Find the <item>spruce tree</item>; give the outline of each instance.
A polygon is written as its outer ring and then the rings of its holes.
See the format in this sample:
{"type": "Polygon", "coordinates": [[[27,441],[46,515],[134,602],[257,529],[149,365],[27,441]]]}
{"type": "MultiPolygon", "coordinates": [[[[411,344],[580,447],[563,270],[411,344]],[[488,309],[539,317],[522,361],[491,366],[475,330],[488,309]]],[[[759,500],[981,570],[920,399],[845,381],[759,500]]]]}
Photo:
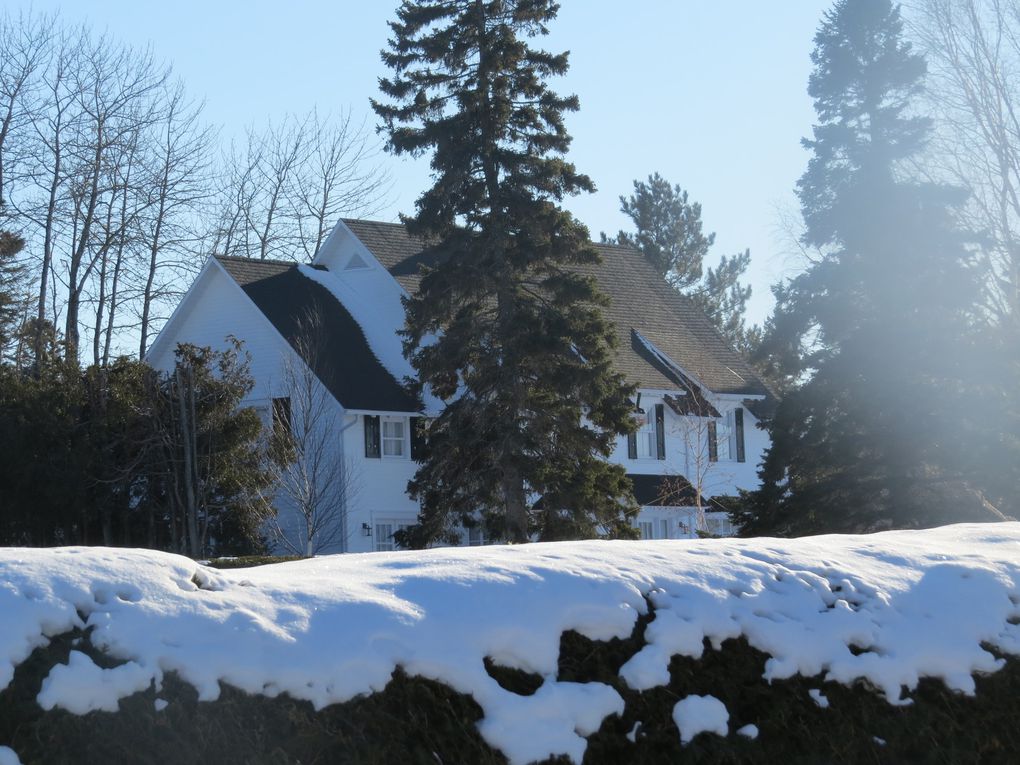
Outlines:
{"type": "Polygon", "coordinates": [[[785,377],[801,381],[783,399],[771,424],[772,445],[760,471],[764,483],[741,520],[745,533],[793,534],[826,531],[863,531],[894,527],[921,527],[956,520],[1000,517],[975,489],[966,468],[968,446],[980,438],[967,419],[975,395],[972,316],[978,291],[965,240],[953,215],[965,197],[959,189],[908,179],[908,162],[922,151],[931,123],[916,112],[914,99],[921,91],[926,62],[903,40],[900,10],[888,0],[838,0],[817,31],[809,89],[819,118],[811,139],[803,142],[814,154],[797,187],[806,229],[804,243],[822,253],[821,258],[780,290],[764,348],[782,363],[785,377]]]}
{"type": "Polygon", "coordinates": [[[383,60],[394,72],[379,84],[386,101],[373,102],[393,153],[430,156],[434,183],[416,202],[416,216],[404,220],[410,233],[430,243],[433,266],[424,273],[418,293],[406,302],[405,350],[423,384],[446,405],[427,430],[427,453],[408,489],[423,505],[418,525],[404,542],[414,545],[456,538],[459,525],[483,521],[490,536],[515,541],[629,533],[628,515],[636,510],[623,469],[606,462],[618,435],[632,429],[628,387],[611,366],[612,334],[600,308],[606,300],[585,272],[599,258],[584,227],[558,205],[565,196],[593,189],[591,181],[564,158],[570,142],[562,117],[579,106],[575,96],[559,96],[545,82],[567,71],[567,57],[530,46],[556,14],[557,4],[548,0],[406,0],[400,7],[383,60]]]}

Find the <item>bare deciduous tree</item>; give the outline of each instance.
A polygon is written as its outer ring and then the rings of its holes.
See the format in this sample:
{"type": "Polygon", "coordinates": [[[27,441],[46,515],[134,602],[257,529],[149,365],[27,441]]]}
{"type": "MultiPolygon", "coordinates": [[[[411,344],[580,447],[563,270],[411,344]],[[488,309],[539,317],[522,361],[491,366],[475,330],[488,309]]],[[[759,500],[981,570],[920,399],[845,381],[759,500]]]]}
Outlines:
{"type": "Polygon", "coordinates": [[[289,357],[285,367],[285,385],[289,398],[274,400],[272,450],[276,457],[272,464],[276,502],[290,512],[288,519],[273,515],[272,532],[277,542],[293,553],[310,557],[318,550],[339,546],[341,551],[346,550],[349,535],[348,520],[349,507],[359,489],[359,477],[354,462],[345,456],[342,446],[342,433],[351,424],[342,424],[340,407],[322,384],[316,372],[331,362],[324,352],[324,329],[319,314],[311,312],[303,317],[296,348],[299,358],[289,357]]]}
{"type": "Polygon", "coordinates": [[[161,300],[181,295],[181,278],[196,261],[195,252],[201,250],[195,227],[198,205],[211,196],[209,154],[214,132],[200,122],[201,105],[188,102],[182,84],[177,82],[163,90],[158,118],[155,123],[155,137],[147,157],[148,165],[143,191],[150,212],[141,220],[141,239],[143,246],[138,265],[140,292],[138,308],[139,332],[139,358],[144,358],[154,322],[164,317],[157,314],[161,300]]]}
{"type": "Polygon", "coordinates": [[[32,117],[32,107],[35,102],[35,91],[39,86],[37,74],[45,65],[50,52],[55,23],[52,15],[35,16],[22,13],[15,17],[5,12],[0,15],[0,215],[5,207],[8,171],[22,159],[17,152],[24,147],[21,131],[32,117]]]}
{"type": "Polygon", "coordinates": [[[930,66],[928,94],[937,111],[936,134],[929,159],[943,176],[966,187],[971,193],[969,209],[971,227],[988,238],[980,253],[987,275],[986,306],[990,319],[996,323],[1013,323],[1020,329],[1020,2],[1016,0],[913,0],[913,33],[923,44],[930,66]]]}
{"type": "Polygon", "coordinates": [[[181,84],[170,79],[170,68],[155,59],[151,50],[132,48],[82,27],[64,27],[53,17],[29,13],[0,15],[0,217],[27,240],[20,260],[34,285],[34,357],[40,357],[50,336],[45,327],[60,327],[66,360],[78,362],[87,348],[98,366],[134,347],[143,358],[154,334],[203,261],[212,253],[299,260],[312,258],[340,216],[371,214],[385,191],[386,177],[371,163],[375,142],[344,112],[322,118],[314,111],[304,118],[288,118],[264,131],[249,130],[242,147],[220,161],[213,160],[215,132],[202,123],[202,105],[188,99],[181,84]]]}
{"type": "Polygon", "coordinates": [[[354,126],[350,111],[342,111],[332,120],[321,121],[314,111],[309,121],[308,150],[301,168],[300,183],[297,193],[297,238],[306,259],[311,261],[325,240],[336,221],[342,217],[367,217],[376,211],[388,187],[388,178],[378,167],[370,164],[375,152],[362,125],[354,126]]]}
{"type": "Polygon", "coordinates": [[[375,151],[364,126],[354,126],[349,112],[342,112],[335,118],[322,118],[314,111],[302,118],[289,117],[275,126],[271,124],[261,133],[250,127],[243,148],[233,147],[225,163],[230,169],[220,200],[219,228],[215,242],[219,253],[258,258],[311,259],[325,240],[331,227],[340,217],[369,215],[377,209],[388,188],[388,178],[378,167],[369,164],[375,151]]]}

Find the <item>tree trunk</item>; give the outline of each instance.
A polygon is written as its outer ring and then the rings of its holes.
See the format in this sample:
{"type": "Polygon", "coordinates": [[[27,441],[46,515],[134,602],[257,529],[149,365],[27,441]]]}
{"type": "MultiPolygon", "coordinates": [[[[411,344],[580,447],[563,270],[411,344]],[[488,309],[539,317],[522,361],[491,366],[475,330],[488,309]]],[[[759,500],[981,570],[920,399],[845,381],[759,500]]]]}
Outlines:
{"type": "Polygon", "coordinates": [[[181,444],[183,455],[183,481],[184,519],[189,555],[195,559],[201,555],[198,527],[197,488],[195,481],[196,460],[194,432],[195,424],[192,419],[194,390],[192,377],[190,368],[185,368],[184,375],[180,367],[175,372],[178,391],[178,403],[180,423],[181,444]]]}

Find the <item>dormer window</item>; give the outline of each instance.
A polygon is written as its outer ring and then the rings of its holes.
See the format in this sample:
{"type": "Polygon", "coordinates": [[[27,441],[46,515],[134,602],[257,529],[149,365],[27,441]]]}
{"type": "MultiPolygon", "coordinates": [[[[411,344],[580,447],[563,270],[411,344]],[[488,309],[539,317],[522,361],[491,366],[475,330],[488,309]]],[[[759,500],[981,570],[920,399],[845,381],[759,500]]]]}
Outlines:
{"type": "Polygon", "coordinates": [[[637,458],[644,459],[651,459],[655,457],[656,453],[656,447],[657,435],[654,416],[652,412],[644,412],[636,415],[640,424],[636,437],[637,454],[637,458]]]}
{"type": "Polygon", "coordinates": [[[727,412],[720,420],[710,420],[708,431],[710,461],[728,461],[745,462],[745,453],[743,412],[742,407],[727,412]]]}
{"type": "Polygon", "coordinates": [[[664,404],[647,405],[645,411],[637,410],[634,415],[639,425],[638,432],[628,435],[628,458],[633,459],[652,459],[665,460],[664,404]]]}

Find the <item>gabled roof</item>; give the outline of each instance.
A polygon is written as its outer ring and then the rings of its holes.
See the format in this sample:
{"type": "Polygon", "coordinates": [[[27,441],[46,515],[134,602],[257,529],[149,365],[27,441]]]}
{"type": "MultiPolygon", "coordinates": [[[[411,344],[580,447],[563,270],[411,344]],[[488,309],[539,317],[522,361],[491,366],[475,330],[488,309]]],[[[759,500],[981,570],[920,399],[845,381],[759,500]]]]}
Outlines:
{"type": "MultiPolygon", "coordinates": [[[[663,390],[687,389],[678,379],[676,371],[650,352],[639,336],[646,338],[693,378],[714,393],[756,396],[769,395],[766,387],[742,357],[731,348],[699,308],[674,290],[658,275],[640,252],[626,247],[596,244],[603,261],[599,265],[584,266],[582,270],[592,275],[611,301],[606,313],[617,333],[616,369],[640,388],[663,390]]],[[[436,257],[421,241],[411,237],[402,224],[347,219],[343,222],[410,295],[416,292],[420,281],[420,266],[434,264],[436,257]]]]}
{"type": "Polygon", "coordinates": [[[402,412],[417,412],[421,406],[383,366],[373,352],[361,328],[348,311],[326,288],[301,274],[296,263],[223,256],[216,256],[218,261],[299,355],[305,356],[300,334],[307,331],[309,317],[315,315],[322,324],[315,340],[319,348],[311,365],[318,378],[345,409],[402,412]]]}

